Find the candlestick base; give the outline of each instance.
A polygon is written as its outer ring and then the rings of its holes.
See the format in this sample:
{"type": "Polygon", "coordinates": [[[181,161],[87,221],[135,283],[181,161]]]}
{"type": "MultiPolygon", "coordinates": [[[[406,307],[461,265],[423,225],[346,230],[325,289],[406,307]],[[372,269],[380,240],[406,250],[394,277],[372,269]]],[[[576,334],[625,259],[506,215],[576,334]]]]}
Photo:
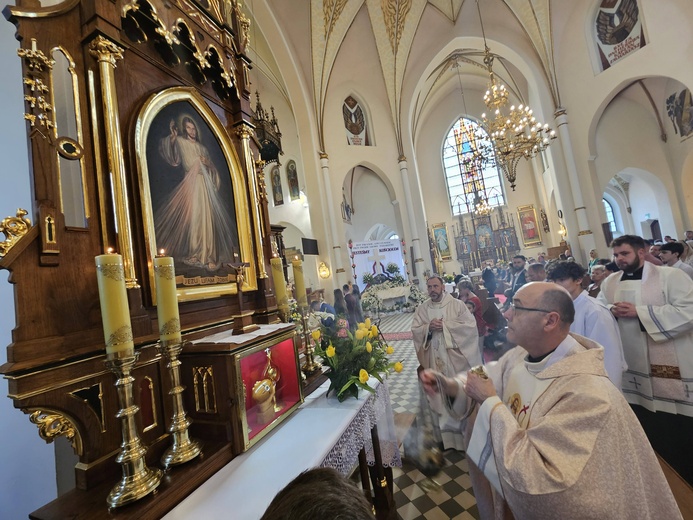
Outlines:
{"type": "Polygon", "coordinates": [[[152,492],[158,487],[163,473],[158,469],[150,469],[146,464],[145,456],[148,449],[142,444],[137,431],[134,416],[140,409],[134,404],[133,393],[133,387],[134,377],[130,374],[140,354],[127,352],[109,355],[105,362],[107,368],[117,376],[116,385],[120,409],[116,415],[121,421],[122,435],[123,439],[120,452],[115,461],[121,464],[123,475],[121,481],[112,489],[107,498],[108,507],[116,508],[140,499],[152,492]]]}
{"type": "Polygon", "coordinates": [[[252,332],[259,329],[259,325],[253,323],[252,318],[255,311],[242,311],[239,315],[232,315],[233,323],[232,335],[239,335],[247,333],[252,332]]]}
{"type": "Polygon", "coordinates": [[[191,460],[201,454],[202,445],[198,440],[190,439],[188,431],[191,421],[187,418],[182,396],[186,386],[180,385],[180,369],[181,363],[178,358],[183,348],[182,343],[170,343],[163,341],[158,344],[158,349],[162,356],[166,359],[172,387],[169,393],[172,397],[173,409],[173,415],[169,431],[172,436],[172,444],[166,451],[160,460],[166,470],[171,466],[182,464],[191,460]]]}
{"type": "Polygon", "coordinates": [[[322,368],[321,364],[313,358],[314,348],[311,342],[312,340],[311,333],[308,326],[308,306],[301,306],[300,308],[302,319],[303,330],[305,345],[304,352],[305,358],[305,362],[301,367],[302,372],[307,376],[313,374],[322,368]]]}

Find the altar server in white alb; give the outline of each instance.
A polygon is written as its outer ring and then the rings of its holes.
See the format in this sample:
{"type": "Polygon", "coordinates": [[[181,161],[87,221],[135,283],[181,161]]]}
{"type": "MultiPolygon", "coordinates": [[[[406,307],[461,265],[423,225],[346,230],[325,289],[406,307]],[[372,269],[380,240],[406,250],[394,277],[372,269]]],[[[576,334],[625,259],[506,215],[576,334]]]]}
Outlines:
{"type": "Polygon", "coordinates": [[[547,270],[547,280],[561,286],[567,290],[573,300],[575,311],[574,320],[570,327],[570,333],[578,334],[596,342],[604,348],[604,363],[607,374],[616,387],[621,389],[623,372],[627,369],[624,357],[620,334],[617,322],[607,307],[602,303],[590,297],[582,287],[582,281],[587,271],[578,262],[566,261],[558,261],[550,264],[547,270]]]}
{"type": "Polygon", "coordinates": [[[518,520],[573,520],[596,519],[623,520],[676,520],[682,517],[656,457],[641,427],[621,393],[609,380],[604,369],[603,348],[586,338],[568,334],[574,315],[573,301],[566,290],[556,284],[537,282],[525,285],[516,293],[508,314],[508,340],[519,345],[505,354],[498,362],[487,365],[488,378],[473,371],[450,378],[426,369],[420,376],[428,393],[441,389],[450,399],[445,402],[451,414],[463,418],[470,407],[480,403],[467,452],[471,470],[481,470],[483,475],[470,471],[481,519],[514,518],[518,520]]]}
{"type": "Polygon", "coordinates": [[[606,304],[618,321],[628,369],[623,378],[623,392],[641,423],[653,447],[688,483],[693,485],[693,450],[691,446],[693,435],[693,280],[683,271],[676,268],[656,266],[645,260],[645,242],[640,236],[624,235],[612,241],[614,259],[621,271],[613,274],[603,281],[598,299],[606,304]]]}
{"type": "MultiPolygon", "coordinates": [[[[416,310],[412,326],[413,341],[421,369],[433,368],[439,372],[451,376],[459,372],[468,370],[481,362],[478,343],[477,322],[464,303],[445,292],[445,286],[441,277],[433,275],[426,281],[430,299],[422,303],[416,310]]],[[[439,420],[444,448],[465,449],[464,426],[460,421],[449,421],[439,397],[435,397],[432,407],[443,416],[439,420]]]]}

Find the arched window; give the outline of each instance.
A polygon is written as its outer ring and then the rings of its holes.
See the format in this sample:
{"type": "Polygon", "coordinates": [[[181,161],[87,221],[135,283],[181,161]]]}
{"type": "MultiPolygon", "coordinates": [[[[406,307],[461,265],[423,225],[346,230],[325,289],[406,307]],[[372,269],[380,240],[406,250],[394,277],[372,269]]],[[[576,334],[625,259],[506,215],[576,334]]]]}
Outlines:
{"type": "Polygon", "coordinates": [[[492,150],[492,146],[485,130],[475,121],[462,116],[453,126],[444,141],[442,157],[452,214],[457,215],[468,213],[473,210],[478,198],[487,201],[489,206],[494,207],[505,205],[505,199],[501,175],[495,163],[495,158],[492,151],[484,155],[484,150],[492,150]]]}
{"type": "Polygon", "coordinates": [[[617,233],[617,228],[613,208],[610,202],[603,198],[602,200],[603,202],[604,208],[606,215],[607,221],[609,224],[610,229],[612,233],[617,233]]]}

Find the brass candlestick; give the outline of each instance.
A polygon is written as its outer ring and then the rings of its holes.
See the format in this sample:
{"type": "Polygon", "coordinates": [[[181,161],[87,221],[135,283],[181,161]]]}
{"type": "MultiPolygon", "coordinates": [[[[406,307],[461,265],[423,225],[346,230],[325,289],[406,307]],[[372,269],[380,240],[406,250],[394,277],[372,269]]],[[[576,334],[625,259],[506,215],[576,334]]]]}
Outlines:
{"type": "Polygon", "coordinates": [[[170,343],[162,340],[157,348],[166,361],[172,386],[169,393],[172,397],[173,405],[173,414],[169,430],[172,436],[172,444],[166,451],[160,460],[166,470],[171,466],[185,463],[197,457],[201,452],[201,442],[189,438],[188,431],[191,421],[187,419],[182,396],[185,386],[181,385],[180,378],[180,369],[181,363],[178,358],[183,348],[183,343],[170,343]]]}
{"type": "Polygon", "coordinates": [[[305,345],[304,353],[305,357],[305,363],[301,366],[301,370],[307,375],[310,375],[321,369],[322,365],[313,358],[314,349],[311,343],[311,336],[308,325],[307,312],[309,307],[301,306],[301,310],[303,330],[305,345]]]}
{"type": "Polygon", "coordinates": [[[115,461],[121,464],[123,475],[121,481],[112,489],[107,498],[108,505],[112,508],[119,507],[142,498],[155,490],[158,486],[162,477],[162,471],[158,469],[150,469],[146,464],[145,456],[148,449],[142,445],[137,431],[134,416],[140,409],[134,404],[133,393],[133,386],[134,378],[131,373],[140,353],[123,352],[109,355],[105,361],[106,367],[117,376],[116,385],[120,409],[115,416],[121,419],[122,436],[123,440],[120,452],[115,461]]]}

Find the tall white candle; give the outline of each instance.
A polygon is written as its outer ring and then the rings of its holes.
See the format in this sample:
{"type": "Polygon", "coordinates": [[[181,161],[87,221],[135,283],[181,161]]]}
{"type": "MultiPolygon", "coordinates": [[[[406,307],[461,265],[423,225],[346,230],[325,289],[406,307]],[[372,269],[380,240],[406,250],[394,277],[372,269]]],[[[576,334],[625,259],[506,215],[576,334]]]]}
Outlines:
{"type": "Polygon", "coordinates": [[[98,287],[107,355],[112,355],[117,353],[134,354],[134,344],[127,297],[122,256],[114,253],[108,253],[95,257],[98,287]]]}
{"type": "Polygon", "coordinates": [[[295,289],[297,302],[300,307],[307,307],[307,297],[305,285],[302,261],[298,258],[295,258],[292,262],[295,289]]]}
{"type": "Polygon", "coordinates": [[[153,261],[155,274],[157,301],[157,312],[160,338],[162,342],[175,343],[181,343],[181,329],[177,296],[175,277],[175,271],[173,258],[169,256],[157,256],[153,261]]]}

